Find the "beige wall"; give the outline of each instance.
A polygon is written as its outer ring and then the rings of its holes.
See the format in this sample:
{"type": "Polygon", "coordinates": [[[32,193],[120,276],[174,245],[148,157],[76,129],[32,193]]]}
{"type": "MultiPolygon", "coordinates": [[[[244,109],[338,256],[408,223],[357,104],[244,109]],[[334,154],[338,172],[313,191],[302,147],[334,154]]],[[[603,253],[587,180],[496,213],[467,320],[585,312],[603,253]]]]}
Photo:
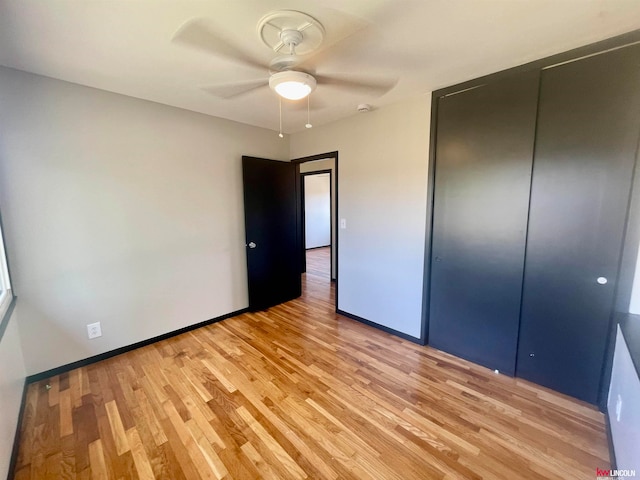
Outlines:
{"type": "Polygon", "coordinates": [[[288,160],[288,138],[281,139],[271,131],[0,67],[0,111],[4,120],[0,132],[0,200],[15,292],[19,296],[21,337],[28,375],[121,347],[247,307],[246,267],[241,168],[241,154],[288,160]],[[100,321],[104,336],[94,340],[87,340],[86,324],[100,321]]]}
{"type": "Polygon", "coordinates": [[[18,332],[18,307],[15,308],[0,342],[0,478],[7,478],[8,470],[11,456],[26,373],[18,332]]]}
{"type": "Polygon", "coordinates": [[[430,94],[422,97],[291,135],[290,158],[297,158],[337,150],[339,154],[339,208],[338,217],[346,219],[347,228],[339,231],[339,309],[415,337],[420,337],[427,191],[427,176],[430,118],[430,94]]]}

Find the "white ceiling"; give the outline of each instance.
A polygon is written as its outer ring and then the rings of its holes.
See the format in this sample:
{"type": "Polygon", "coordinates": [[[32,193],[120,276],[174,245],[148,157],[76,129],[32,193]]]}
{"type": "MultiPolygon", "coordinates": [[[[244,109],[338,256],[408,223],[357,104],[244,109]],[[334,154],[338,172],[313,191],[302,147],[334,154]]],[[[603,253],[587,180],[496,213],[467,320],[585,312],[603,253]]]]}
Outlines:
{"type": "MultiPolygon", "coordinates": [[[[335,74],[356,80],[366,76],[397,81],[394,87],[382,96],[346,91],[320,84],[311,97],[312,110],[311,121],[316,126],[355,114],[358,103],[366,103],[379,107],[446,86],[640,28],[640,0],[207,0],[0,0],[0,65],[271,129],[278,130],[278,99],[267,87],[230,99],[220,99],[203,89],[212,85],[267,78],[268,71],[249,67],[202,49],[194,49],[171,39],[185,22],[197,18],[212,31],[266,64],[276,55],[260,41],[255,26],[270,11],[285,9],[303,11],[320,21],[326,29],[325,43],[314,59],[317,74],[335,74]]],[[[283,104],[284,131],[290,133],[305,129],[307,103],[302,105],[283,104]]]]}

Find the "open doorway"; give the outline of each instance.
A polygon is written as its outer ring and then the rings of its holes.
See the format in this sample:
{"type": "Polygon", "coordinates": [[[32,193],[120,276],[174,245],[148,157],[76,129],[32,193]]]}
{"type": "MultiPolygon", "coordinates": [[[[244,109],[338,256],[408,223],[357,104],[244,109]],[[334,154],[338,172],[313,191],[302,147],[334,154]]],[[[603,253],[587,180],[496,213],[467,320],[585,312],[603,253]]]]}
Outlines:
{"type": "MultiPolygon", "coordinates": [[[[303,213],[302,217],[303,223],[302,236],[305,252],[303,271],[320,279],[332,280],[331,264],[332,234],[332,169],[301,173],[302,199],[303,213]]],[[[309,166],[313,167],[313,162],[309,162],[309,166]]]]}
{"type": "Polygon", "coordinates": [[[333,309],[337,308],[335,293],[338,279],[337,258],[337,200],[337,152],[293,160],[299,164],[300,180],[300,213],[301,257],[303,294],[307,293],[313,297],[321,297],[330,302],[333,309]]]}

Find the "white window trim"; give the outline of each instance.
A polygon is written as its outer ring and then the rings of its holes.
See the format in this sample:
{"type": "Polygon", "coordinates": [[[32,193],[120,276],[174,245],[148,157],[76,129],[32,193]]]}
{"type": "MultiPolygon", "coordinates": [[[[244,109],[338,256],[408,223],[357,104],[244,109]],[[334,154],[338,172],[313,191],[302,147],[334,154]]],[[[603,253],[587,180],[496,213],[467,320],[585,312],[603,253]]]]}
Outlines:
{"type": "Polygon", "coordinates": [[[0,295],[0,321],[3,319],[8,310],[12,300],[13,296],[11,290],[4,290],[0,295]]]}
{"type": "Polygon", "coordinates": [[[0,225],[0,287],[3,289],[0,292],[0,320],[1,322],[9,308],[13,299],[13,296],[9,274],[5,248],[4,247],[4,234],[0,225]]]}

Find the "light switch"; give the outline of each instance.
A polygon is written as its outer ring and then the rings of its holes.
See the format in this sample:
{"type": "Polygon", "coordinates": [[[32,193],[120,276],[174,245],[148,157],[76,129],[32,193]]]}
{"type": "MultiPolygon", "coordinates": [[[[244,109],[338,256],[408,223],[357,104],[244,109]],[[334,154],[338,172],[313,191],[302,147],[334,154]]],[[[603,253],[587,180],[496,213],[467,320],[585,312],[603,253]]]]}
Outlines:
{"type": "Polygon", "coordinates": [[[341,219],[340,220],[340,228],[342,229],[346,229],[346,220],[347,219],[343,218],[341,219]]]}

